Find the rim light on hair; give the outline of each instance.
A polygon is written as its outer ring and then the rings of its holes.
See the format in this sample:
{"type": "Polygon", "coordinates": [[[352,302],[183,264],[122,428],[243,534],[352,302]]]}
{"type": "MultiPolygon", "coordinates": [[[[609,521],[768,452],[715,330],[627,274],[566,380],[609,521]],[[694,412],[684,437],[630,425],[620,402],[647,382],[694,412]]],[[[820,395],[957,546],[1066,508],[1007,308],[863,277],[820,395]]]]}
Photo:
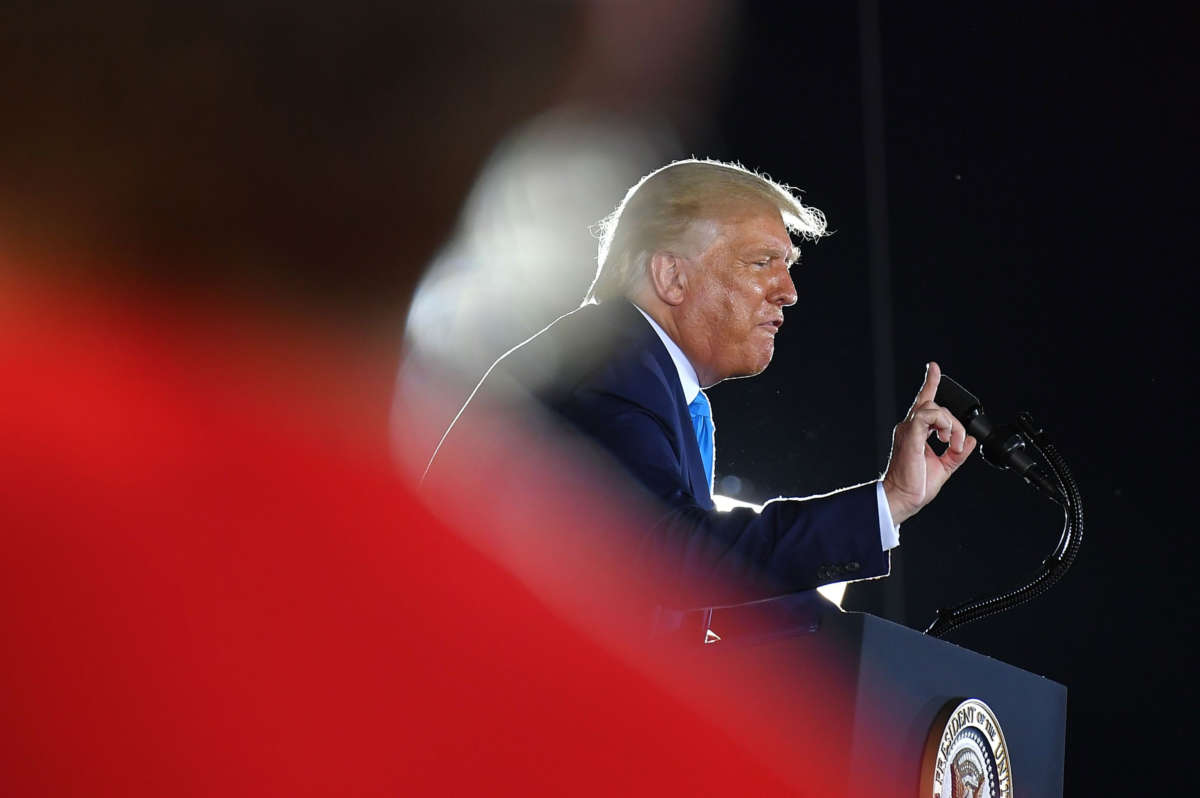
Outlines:
{"type": "Polygon", "coordinates": [[[599,243],[596,275],[583,304],[600,302],[630,295],[643,279],[649,261],[655,251],[677,244],[692,223],[713,213],[718,208],[731,204],[765,202],[778,208],[788,231],[804,240],[814,241],[826,235],[826,219],[821,211],[803,204],[792,188],[737,164],[707,159],[688,159],[673,162],[645,176],[629,190],[615,210],[596,226],[599,243]]]}

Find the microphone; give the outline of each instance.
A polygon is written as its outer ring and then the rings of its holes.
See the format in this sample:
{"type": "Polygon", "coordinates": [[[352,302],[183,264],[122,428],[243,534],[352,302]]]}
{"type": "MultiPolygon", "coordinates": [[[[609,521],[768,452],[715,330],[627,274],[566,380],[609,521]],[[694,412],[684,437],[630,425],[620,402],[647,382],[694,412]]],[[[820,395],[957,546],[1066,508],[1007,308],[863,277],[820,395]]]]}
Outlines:
{"type": "Polygon", "coordinates": [[[1043,473],[1027,448],[1028,441],[1023,433],[1014,425],[995,425],[984,412],[981,401],[953,379],[943,374],[934,401],[946,409],[964,425],[967,434],[975,437],[979,443],[981,457],[991,465],[1002,470],[1012,469],[1027,482],[1061,505],[1065,505],[1065,498],[1060,491],[1043,473]]]}

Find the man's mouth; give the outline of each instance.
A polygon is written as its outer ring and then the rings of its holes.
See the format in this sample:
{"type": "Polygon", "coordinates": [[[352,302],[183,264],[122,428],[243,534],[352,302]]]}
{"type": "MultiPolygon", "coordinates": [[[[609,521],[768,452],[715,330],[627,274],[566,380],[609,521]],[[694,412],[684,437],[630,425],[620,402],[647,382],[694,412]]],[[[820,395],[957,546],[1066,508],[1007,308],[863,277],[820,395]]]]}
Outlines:
{"type": "Polygon", "coordinates": [[[783,319],[775,319],[761,323],[758,326],[766,329],[773,334],[778,332],[783,323],[783,319]]]}

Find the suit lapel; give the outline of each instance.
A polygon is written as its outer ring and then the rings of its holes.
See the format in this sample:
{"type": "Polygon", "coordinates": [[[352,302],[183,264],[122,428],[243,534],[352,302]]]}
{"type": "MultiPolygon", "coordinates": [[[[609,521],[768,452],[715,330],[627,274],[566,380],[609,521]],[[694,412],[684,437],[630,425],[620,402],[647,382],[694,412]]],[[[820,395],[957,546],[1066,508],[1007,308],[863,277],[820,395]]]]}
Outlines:
{"type": "Polygon", "coordinates": [[[690,491],[699,503],[710,510],[713,506],[709,484],[685,397],[675,364],[656,332],[633,306],[624,302],[623,317],[628,317],[627,322],[637,331],[640,346],[652,355],[658,367],[659,385],[654,388],[655,392],[665,389],[669,397],[669,409],[658,402],[647,406],[662,408],[663,421],[673,430],[678,442],[683,475],[688,482],[690,491]]]}

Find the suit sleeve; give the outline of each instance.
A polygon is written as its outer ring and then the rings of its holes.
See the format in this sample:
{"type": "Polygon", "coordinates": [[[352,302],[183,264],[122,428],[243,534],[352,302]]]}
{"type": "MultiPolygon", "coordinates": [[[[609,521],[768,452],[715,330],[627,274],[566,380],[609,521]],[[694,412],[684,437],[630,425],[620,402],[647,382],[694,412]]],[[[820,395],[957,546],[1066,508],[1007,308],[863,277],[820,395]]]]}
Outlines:
{"type": "Polygon", "coordinates": [[[826,583],[884,575],[889,571],[889,556],[881,547],[875,484],[868,483],[829,494],[801,499],[784,497],[767,503],[760,514],[747,507],[725,512],[710,509],[690,492],[681,464],[680,440],[657,415],[619,396],[596,392],[587,397],[580,420],[589,435],[610,451],[659,502],[663,514],[643,540],[646,558],[660,571],[658,582],[664,587],[663,602],[676,607],[696,607],[738,603],[813,588],[826,583]]]}

